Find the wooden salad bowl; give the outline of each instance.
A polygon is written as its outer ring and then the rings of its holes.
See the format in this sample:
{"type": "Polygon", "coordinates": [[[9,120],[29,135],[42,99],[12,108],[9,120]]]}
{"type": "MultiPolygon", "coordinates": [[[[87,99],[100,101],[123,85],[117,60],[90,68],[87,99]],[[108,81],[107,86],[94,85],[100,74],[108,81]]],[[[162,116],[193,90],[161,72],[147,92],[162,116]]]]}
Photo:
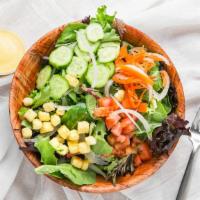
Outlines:
{"type": "MultiPolygon", "coordinates": [[[[23,98],[27,96],[31,90],[35,87],[36,76],[40,68],[41,61],[43,56],[48,56],[51,51],[54,47],[56,41],[65,26],[63,25],[46,34],[35,43],[32,46],[25,54],[20,63],[14,75],[11,86],[9,105],[10,113],[10,118],[14,134],[17,141],[20,147],[26,147],[21,133],[21,129],[20,120],[18,116],[18,109],[22,106],[22,102],[23,98]]],[[[53,177],[47,175],[50,179],[59,184],[66,187],[76,190],[84,192],[102,193],[107,192],[112,192],[117,191],[133,186],[146,179],[156,172],[165,162],[168,159],[169,155],[163,155],[158,158],[154,158],[150,161],[143,164],[137,168],[133,175],[127,175],[123,177],[118,177],[116,186],[113,186],[111,182],[105,180],[101,177],[97,176],[97,180],[95,184],[90,185],[78,186],[74,184],[67,180],[63,180],[53,177]]],[[[184,118],[185,108],[185,102],[183,90],[182,85],[177,72],[173,64],[170,60],[168,56],[162,48],[158,44],[145,34],[135,28],[123,23],[123,40],[127,41],[135,46],[142,46],[146,47],[149,51],[158,53],[164,56],[169,59],[170,65],[166,65],[164,66],[170,77],[171,82],[175,89],[177,94],[178,105],[176,111],[176,112],[180,117],[184,118]]],[[[40,166],[42,164],[35,153],[25,151],[23,152],[30,162],[36,167],[40,166]]]]}

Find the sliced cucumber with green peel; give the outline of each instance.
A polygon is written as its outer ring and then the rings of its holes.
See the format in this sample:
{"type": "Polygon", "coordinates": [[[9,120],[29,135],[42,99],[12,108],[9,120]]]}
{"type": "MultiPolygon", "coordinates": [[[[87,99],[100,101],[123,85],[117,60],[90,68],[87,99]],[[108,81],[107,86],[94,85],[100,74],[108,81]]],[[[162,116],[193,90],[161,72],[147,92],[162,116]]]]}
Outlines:
{"type": "Polygon", "coordinates": [[[86,72],[88,64],[87,61],[80,57],[78,57],[74,56],[72,59],[72,61],[68,67],[67,68],[67,74],[73,75],[79,78],[86,72]]]}
{"type": "Polygon", "coordinates": [[[62,46],[60,47],[59,47],[52,51],[49,57],[49,63],[56,68],[62,68],[67,66],[70,62],[72,58],[73,54],[73,49],[67,46],[62,46]]]}
{"type": "Polygon", "coordinates": [[[120,46],[116,47],[112,46],[108,46],[108,47],[99,48],[97,53],[98,57],[98,61],[101,63],[107,63],[115,60],[119,54],[120,48],[120,46]]]}
{"type": "Polygon", "coordinates": [[[112,77],[115,71],[115,66],[113,62],[109,62],[111,63],[105,63],[105,66],[108,68],[109,72],[109,78],[112,77]]]}
{"type": "Polygon", "coordinates": [[[86,29],[86,31],[87,39],[91,42],[96,42],[104,37],[104,33],[103,29],[101,25],[97,23],[93,23],[89,25],[88,25],[86,29]]]}
{"type": "Polygon", "coordinates": [[[82,58],[88,62],[91,60],[90,55],[89,57],[89,53],[81,51],[79,47],[77,45],[74,50],[74,51],[77,56],[82,58]]]}
{"type": "Polygon", "coordinates": [[[81,50],[85,52],[96,52],[97,48],[98,48],[100,43],[99,42],[93,43],[89,42],[86,35],[86,31],[84,29],[80,29],[82,30],[79,30],[76,34],[78,45],[80,49],[81,50]]]}
{"type": "Polygon", "coordinates": [[[49,65],[45,66],[39,73],[36,81],[36,87],[39,89],[43,88],[49,80],[50,79],[52,70],[50,66],[49,65]]]}
{"type": "Polygon", "coordinates": [[[97,74],[97,80],[94,80],[95,67],[92,65],[89,66],[88,69],[86,76],[86,80],[87,80],[89,84],[95,88],[102,88],[106,84],[108,80],[110,75],[110,71],[109,70],[105,65],[101,64],[97,64],[96,66],[97,74]],[[95,82],[95,86],[94,84],[95,82]]]}
{"type": "Polygon", "coordinates": [[[54,75],[53,75],[49,82],[50,90],[50,95],[54,100],[55,98],[55,100],[60,98],[66,93],[69,88],[69,86],[67,80],[63,77],[60,75],[56,74],[54,75]]]}

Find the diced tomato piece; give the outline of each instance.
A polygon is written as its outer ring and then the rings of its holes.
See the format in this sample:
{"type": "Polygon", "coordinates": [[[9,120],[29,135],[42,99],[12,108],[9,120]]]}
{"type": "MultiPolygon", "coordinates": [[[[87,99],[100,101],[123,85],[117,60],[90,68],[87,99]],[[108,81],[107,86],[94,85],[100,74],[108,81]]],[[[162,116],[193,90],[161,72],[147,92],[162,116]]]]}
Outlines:
{"type": "Polygon", "coordinates": [[[98,99],[98,103],[99,107],[109,107],[113,110],[114,110],[118,109],[118,105],[116,104],[112,98],[108,97],[103,97],[98,99]]]}
{"type": "Polygon", "coordinates": [[[119,142],[114,145],[115,148],[118,149],[123,149],[128,146],[130,145],[130,140],[127,136],[125,140],[123,143],[119,142]]]}
{"type": "Polygon", "coordinates": [[[138,149],[139,151],[139,155],[142,161],[146,161],[151,159],[152,158],[152,154],[149,147],[147,143],[143,143],[139,145],[138,149]]]}
{"type": "Polygon", "coordinates": [[[118,157],[123,157],[124,155],[124,149],[120,149],[119,147],[119,149],[113,148],[113,149],[112,153],[118,157]]]}
{"type": "Polygon", "coordinates": [[[130,146],[129,146],[127,147],[126,147],[125,151],[127,156],[128,155],[129,155],[133,153],[134,151],[134,149],[130,146]]]}
{"type": "Polygon", "coordinates": [[[121,134],[122,130],[121,123],[118,123],[114,126],[113,127],[111,130],[111,133],[116,136],[122,135],[121,134]]]}
{"type": "Polygon", "coordinates": [[[107,139],[109,143],[109,144],[113,146],[116,142],[116,137],[114,135],[110,134],[111,135],[108,135],[107,139]]]}
{"type": "Polygon", "coordinates": [[[110,114],[106,119],[105,121],[107,129],[109,130],[116,124],[117,124],[120,119],[121,119],[119,115],[115,114],[110,114]]]}
{"type": "Polygon", "coordinates": [[[103,97],[98,99],[98,103],[99,107],[109,107],[113,105],[113,101],[112,98],[108,97],[103,97]]]}
{"type": "Polygon", "coordinates": [[[125,118],[120,121],[123,129],[122,133],[124,134],[128,134],[135,130],[135,126],[131,120],[127,117],[125,118]]]}
{"type": "Polygon", "coordinates": [[[133,123],[129,125],[124,128],[123,127],[122,134],[126,134],[124,135],[132,133],[135,129],[135,125],[133,123]]]}
{"type": "Polygon", "coordinates": [[[95,109],[94,112],[94,116],[97,117],[107,117],[109,115],[112,110],[108,107],[99,107],[95,109]]]}
{"type": "Polygon", "coordinates": [[[142,161],[139,155],[136,155],[134,159],[134,166],[137,167],[142,164],[142,161]]]}
{"type": "Polygon", "coordinates": [[[120,135],[116,137],[116,141],[121,143],[125,142],[126,138],[126,136],[122,135],[120,135]]]}
{"type": "Polygon", "coordinates": [[[133,124],[131,120],[127,117],[123,118],[120,122],[123,129],[124,128],[131,124],[133,124]]]}

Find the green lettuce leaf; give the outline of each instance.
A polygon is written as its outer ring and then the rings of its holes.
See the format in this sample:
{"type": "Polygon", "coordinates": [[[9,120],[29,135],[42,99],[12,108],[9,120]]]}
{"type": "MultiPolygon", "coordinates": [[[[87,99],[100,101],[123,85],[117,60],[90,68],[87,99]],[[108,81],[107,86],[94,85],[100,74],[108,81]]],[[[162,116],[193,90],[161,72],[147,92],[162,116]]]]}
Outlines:
{"type": "Polygon", "coordinates": [[[50,97],[50,88],[51,87],[47,86],[43,88],[42,88],[40,92],[37,93],[33,100],[33,104],[32,108],[36,108],[40,106],[48,101],[49,101],[50,97]]]}
{"type": "Polygon", "coordinates": [[[45,164],[51,165],[49,164],[55,165],[57,163],[57,159],[55,155],[55,150],[49,143],[49,139],[50,141],[49,137],[38,137],[34,145],[38,150],[40,152],[41,158],[41,162],[43,162],[45,164]]]}
{"type": "Polygon", "coordinates": [[[89,114],[92,118],[94,118],[93,113],[96,107],[97,102],[95,97],[91,95],[86,95],[85,97],[87,110],[89,114]]]}
{"type": "Polygon", "coordinates": [[[27,112],[28,108],[22,106],[22,107],[19,109],[18,114],[21,120],[22,119],[23,119],[24,114],[27,112]]]}
{"type": "Polygon", "coordinates": [[[147,137],[150,138],[152,137],[153,132],[157,127],[161,126],[163,121],[167,118],[168,114],[171,112],[172,108],[169,98],[169,96],[166,96],[162,101],[158,101],[156,102],[157,106],[156,108],[152,108],[152,106],[148,109],[148,113],[144,116],[147,120],[150,126],[150,131],[148,132],[145,131],[142,126],[140,122],[138,122],[138,124],[141,128],[142,127],[141,131],[138,130],[136,133],[139,138],[144,139],[147,137]]]}
{"type": "Polygon", "coordinates": [[[84,103],[80,103],[76,105],[69,109],[68,112],[66,112],[62,118],[62,123],[66,124],[67,127],[71,129],[75,128],[77,125],[77,124],[79,121],[88,120],[90,117],[87,111],[86,105],[84,103]]]}
{"type": "Polygon", "coordinates": [[[150,70],[149,75],[150,75],[155,77],[155,80],[153,86],[154,90],[159,91],[163,88],[162,83],[161,75],[160,74],[159,63],[158,63],[150,70]]]}
{"type": "Polygon", "coordinates": [[[120,42],[120,37],[119,36],[113,28],[111,31],[105,33],[103,38],[102,41],[103,42],[120,42]]]}
{"type": "Polygon", "coordinates": [[[76,41],[76,31],[78,31],[80,29],[84,29],[86,28],[86,24],[80,23],[76,22],[78,23],[71,23],[67,25],[61,34],[57,41],[56,45],[60,44],[64,44],[71,43],[76,41]]]}
{"type": "Polygon", "coordinates": [[[32,128],[32,127],[31,123],[24,119],[21,121],[21,124],[23,127],[32,128]]]}
{"type": "Polygon", "coordinates": [[[105,33],[107,31],[110,31],[111,27],[112,24],[115,18],[116,13],[113,14],[115,15],[108,15],[106,12],[107,7],[104,5],[100,7],[97,10],[96,18],[92,18],[91,21],[93,22],[97,22],[101,24],[104,29],[105,33]]]}
{"type": "Polygon", "coordinates": [[[107,134],[105,124],[103,121],[98,121],[93,134],[96,139],[96,144],[92,146],[92,148],[93,152],[97,154],[97,155],[104,154],[108,154],[112,153],[112,148],[105,139],[105,137],[107,134]]]}
{"type": "Polygon", "coordinates": [[[77,185],[92,184],[96,182],[96,175],[93,171],[89,170],[85,171],[78,169],[74,167],[70,164],[69,164],[65,163],[67,164],[51,165],[43,165],[35,169],[35,172],[38,174],[48,174],[53,175],[51,174],[58,176],[56,175],[60,176],[60,175],[54,173],[58,172],[63,175],[75,184],[77,185]]]}

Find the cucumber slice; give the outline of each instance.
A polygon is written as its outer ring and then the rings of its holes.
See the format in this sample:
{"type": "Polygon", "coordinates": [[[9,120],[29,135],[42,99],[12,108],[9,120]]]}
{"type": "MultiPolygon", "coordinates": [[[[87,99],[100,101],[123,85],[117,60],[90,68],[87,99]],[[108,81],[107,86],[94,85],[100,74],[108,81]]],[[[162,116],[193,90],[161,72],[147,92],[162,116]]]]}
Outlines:
{"type": "Polygon", "coordinates": [[[82,58],[88,62],[91,60],[91,59],[88,53],[86,52],[81,51],[79,47],[77,45],[74,50],[74,51],[77,56],[82,58]]]}
{"type": "Polygon", "coordinates": [[[109,78],[112,77],[115,71],[115,66],[113,62],[109,62],[111,63],[107,63],[105,64],[109,71],[109,78]]]}
{"type": "Polygon", "coordinates": [[[36,85],[37,89],[40,89],[44,87],[45,85],[49,80],[50,79],[52,70],[50,66],[48,65],[44,67],[39,73],[36,81],[36,85]]]}
{"type": "Polygon", "coordinates": [[[56,68],[62,68],[67,66],[70,62],[72,58],[73,54],[73,49],[69,47],[65,46],[62,46],[52,51],[49,57],[49,63],[56,68]]]}
{"type": "Polygon", "coordinates": [[[113,47],[120,48],[120,43],[118,42],[105,42],[101,44],[100,47],[100,48],[109,47],[113,47]]]}
{"type": "Polygon", "coordinates": [[[83,29],[79,30],[76,34],[76,38],[77,38],[78,45],[80,49],[81,50],[85,52],[91,52],[89,51],[96,52],[97,48],[98,48],[100,43],[99,42],[93,43],[89,42],[86,35],[86,31],[83,29]]]}
{"type": "MultiPolygon", "coordinates": [[[[94,87],[96,88],[100,88],[104,86],[105,86],[105,85],[109,78],[110,73],[108,68],[104,65],[102,64],[98,64],[96,65],[98,72],[97,81],[96,79],[94,87]]],[[[90,65],[87,72],[86,77],[86,79],[90,85],[92,85],[94,81],[94,74],[95,70],[93,65],[90,65]]]]}
{"type": "Polygon", "coordinates": [[[57,74],[56,74],[51,77],[53,78],[51,78],[49,83],[50,87],[50,95],[52,98],[57,100],[58,99],[62,97],[66,92],[69,88],[69,86],[67,80],[63,77],[57,74]]]}
{"type": "Polygon", "coordinates": [[[78,57],[74,56],[72,59],[72,61],[68,67],[67,68],[67,73],[71,75],[73,75],[79,78],[86,72],[88,64],[87,63],[83,58],[78,57]]]}
{"type": "Polygon", "coordinates": [[[96,42],[104,37],[104,34],[103,29],[101,25],[97,23],[93,23],[91,24],[86,28],[86,32],[87,38],[90,42],[96,42]]]}
{"type": "Polygon", "coordinates": [[[120,44],[118,43],[113,42],[109,42],[107,43],[102,43],[99,48],[97,53],[98,57],[98,61],[101,63],[105,63],[113,61],[116,59],[119,53],[120,49],[120,44]]]}

